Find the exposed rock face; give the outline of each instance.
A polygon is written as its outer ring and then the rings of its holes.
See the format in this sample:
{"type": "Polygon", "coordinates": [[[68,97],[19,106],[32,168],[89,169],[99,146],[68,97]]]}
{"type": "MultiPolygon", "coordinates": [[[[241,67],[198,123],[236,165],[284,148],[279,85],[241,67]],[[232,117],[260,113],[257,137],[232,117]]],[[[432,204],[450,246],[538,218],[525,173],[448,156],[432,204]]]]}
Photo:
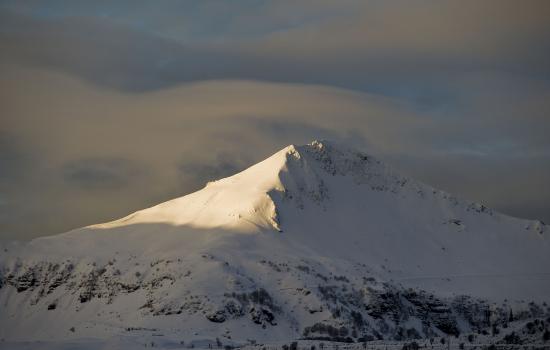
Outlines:
{"type": "MultiPolygon", "coordinates": [[[[193,294],[189,291],[184,292],[181,297],[165,298],[172,288],[179,288],[192,275],[193,271],[177,274],[181,263],[171,261],[153,265],[155,272],[149,276],[133,273],[121,274],[116,263],[111,262],[103,266],[77,265],[67,261],[63,264],[45,263],[28,266],[19,266],[17,271],[8,271],[1,277],[5,284],[2,288],[13,288],[18,294],[27,294],[31,304],[54,312],[64,299],[76,297],[78,304],[85,304],[95,300],[106,305],[124,302],[124,295],[135,293],[141,295],[143,302],[135,311],[157,317],[202,315],[209,322],[223,324],[237,320],[259,325],[263,328],[278,327],[280,322],[291,322],[303,338],[310,339],[344,341],[359,341],[383,339],[394,340],[409,340],[447,335],[457,336],[465,332],[489,332],[491,327],[506,325],[510,320],[510,308],[505,304],[498,305],[487,301],[466,296],[443,298],[419,289],[405,288],[387,282],[382,283],[371,277],[352,275],[323,275],[316,264],[309,264],[302,259],[298,264],[263,260],[256,263],[279,274],[292,276],[295,281],[304,281],[303,285],[281,290],[268,290],[262,287],[242,267],[232,266],[226,261],[219,265],[227,279],[246,280],[249,285],[239,283],[237,288],[225,290],[220,296],[193,294]],[[316,288],[310,289],[306,284],[316,283],[316,288]],[[298,317],[302,313],[308,313],[309,317],[298,317]]],[[[515,322],[550,316],[550,308],[534,303],[525,303],[521,312],[516,311],[515,322]]],[[[207,260],[216,261],[214,257],[208,255],[207,260]]],[[[68,308],[75,308],[79,311],[76,303],[68,308]]]]}

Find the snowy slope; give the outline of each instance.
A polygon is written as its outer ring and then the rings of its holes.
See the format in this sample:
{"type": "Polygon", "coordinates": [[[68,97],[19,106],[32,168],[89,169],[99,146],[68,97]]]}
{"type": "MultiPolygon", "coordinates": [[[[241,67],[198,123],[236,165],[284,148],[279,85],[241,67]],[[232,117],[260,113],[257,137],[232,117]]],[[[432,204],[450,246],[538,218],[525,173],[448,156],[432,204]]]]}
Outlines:
{"type": "Polygon", "coordinates": [[[507,321],[511,309],[522,319],[542,316],[550,312],[542,302],[550,300],[550,228],[541,222],[511,218],[397,174],[374,157],[323,141],[302,146],[289,146],[239,174],[211,183],[199,191],[132,214],[122,219],[24,243],[15,243],[4,247],[0,259],[0,338],[18,340],[105,338],[159,333],[165,337],[193,340],[220,338],[226,343],[257,339],[267,342],[301,338],[403,339],[474,331],[507,321]]]}

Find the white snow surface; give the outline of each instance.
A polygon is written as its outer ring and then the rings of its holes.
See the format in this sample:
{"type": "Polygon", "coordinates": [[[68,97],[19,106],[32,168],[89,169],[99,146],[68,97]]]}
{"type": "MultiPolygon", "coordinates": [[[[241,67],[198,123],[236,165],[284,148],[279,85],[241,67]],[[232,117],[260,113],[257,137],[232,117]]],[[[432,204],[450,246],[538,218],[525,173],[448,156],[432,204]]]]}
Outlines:
{"type": "MultiPolygon", "coordinates": [[[[301,289],[317,287],[314,275],[289,272],[303,265],[326,277],[342,275],[354,281],[367,277],[429,291],[443,297],[464,294],[493,301],[512,300],[550,301],[550,228],[542,222],[513,218],[399,175],[374,157],[328,142],[315,141],[308,145],[287,147],[265,160],[233,176],[210,183],[199,191],[134,213],[115,221],[91,226],[25,243],[13,243],[1,248],[0,269],[8,273],[46,262],[65,266],[69,260],[77,274],[85,275],[98,266],[105,266],[106,272],[130,284],[145,280],[160,284],[159,289],[100,296],[85,303],[79,303],[77,291],[59,288],[50,293],[20,292],[9,286],[0,287],[0,338],[17,341],[83,338],[109,338],[135,328],[140,332],[157,332],[186,340],[219,337],[228,342],[252,338],[275,341],[299,337],[301,325],[331,318],[328,311],[307,312],[297,306],[312,295],[299,294],[301,289]],[[277,326],[267,328],[238,319],[217,323],[207,320],[201,311],[157,316],[144,312],[143,306],[150,299],[156,310],[174,308],[179,301],[192,310],[193,298],[199,296],[213,301],[232,291],[256,290],[263,287],[285,311],[277,326]],[[46,310],[51,303],[57,304],[55,310],[46,310]]],[[[309,300],[309,308],[318,301],[309,300]]]]}

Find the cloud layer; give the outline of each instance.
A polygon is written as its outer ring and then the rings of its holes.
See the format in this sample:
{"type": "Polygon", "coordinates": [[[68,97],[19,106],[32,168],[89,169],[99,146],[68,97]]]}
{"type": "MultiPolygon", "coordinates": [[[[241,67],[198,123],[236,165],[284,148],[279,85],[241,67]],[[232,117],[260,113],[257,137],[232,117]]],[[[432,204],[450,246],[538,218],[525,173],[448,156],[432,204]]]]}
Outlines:
{"type": "Polygon", "coordinates": [[[423,1],[343,1],[260,2],[185,2],[186,6],[163,1],[152,11],[146,3],[121,1],[108,7],[87,2],[0,2],[0,238],[30,238],[115,218],[132,211],[200,188],[206,181],[232,174],[288,144],[323,138],[345,141],[379,155],[404,172],[465,197],[484,202],[513,215],[550,220],[550,191],[546,183],[550,175],[550,24],[550,6],[544,1],[423,1]]]}

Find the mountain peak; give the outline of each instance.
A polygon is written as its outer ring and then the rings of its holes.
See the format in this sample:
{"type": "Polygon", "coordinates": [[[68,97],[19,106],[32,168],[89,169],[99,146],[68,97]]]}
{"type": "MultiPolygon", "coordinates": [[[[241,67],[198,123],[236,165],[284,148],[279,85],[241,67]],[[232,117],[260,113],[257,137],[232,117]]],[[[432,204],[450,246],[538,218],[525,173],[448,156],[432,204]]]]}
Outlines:
{"type": "MultiPolygon", "coordinates": [[[[273,231],[300,232],[322,231],[332,225],[335,232],[356,232],[358,225],[371,234],[383,234],[387,231],[401,232],[406,224],[405,232],[432,236],[428,239],[439,240],[440,232],[457,230],[474,233],[468,225],[479,226],[479,222],[491,221],[491,225],[505,222],[519,232],[533,232],[543,235],[548,226],[509,217],[495,212],[481,204],[459,199],[450,194],[400,175],[374,157],[353,149],[327,141],[316,141],[304,145],[289,145],[266,159],[232,176],[208,183],[204,188],[196,192],[136,212],[118,220],[85,228],[85,230],[107,229],[147,224],[160,224],[197,229],[217,229],[230,232],[257,233],[273,231]]],[[[71,235],[82,231],[71,231],[71,235]]]]}
{"type": "Polygon", "coordinates": [[[305,145],[289,145],[266,159],[232,176],[218,180],[209,182],[206,187],[194,193],[136,212],[116,221],[92,226],[90,228],[108,228],[146,223],[168,223],[174,225],[186,225],[198,228],[224,227],[246,232],[270,229],[281,231],[278,212],[278,206],[291,199],[302,210],[308,201],[318,204],[329,198],[325,177],[339,175],[346,176],[350,174],[356,184],[368,183],[377,187],[387,186],[390,173],[382,163],[360,152],[326,141],[315,141],[305,145]]]}

